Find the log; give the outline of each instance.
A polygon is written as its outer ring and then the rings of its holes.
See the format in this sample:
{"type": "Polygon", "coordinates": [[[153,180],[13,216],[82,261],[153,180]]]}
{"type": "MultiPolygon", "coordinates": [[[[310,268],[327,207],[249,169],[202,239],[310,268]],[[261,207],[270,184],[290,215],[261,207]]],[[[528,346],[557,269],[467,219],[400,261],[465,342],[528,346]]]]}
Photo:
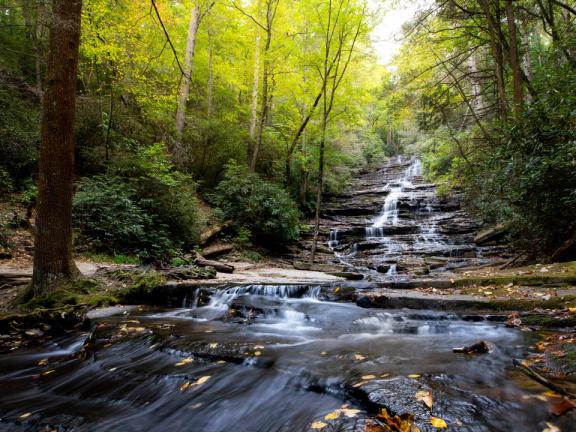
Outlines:
{"type": "Polygon", "coordinates": [[[209,228],[203,231],[200,235],[200,245],[204,245],[208,243],[212,239],[221,232],[227,228],[232,224],[232,220],[227,220],[222,223],[218,225],[209,228]]]}
{"type": "Polygon", "coordinates": [[[215,268],[218,272],[225,273],[233,273],[235,269],[233,266],[217,261],[206,259],[198,254],[194,262],[197,266],[204,267],[211,267],[215,268]]]}
{"type": "Polygon", "coordinates": [[[517,359],[513,359],[513,365],[518,368],[526,375],[535,381],[555,392],[572,400],[576,400],[576,396],[565,389],[554,384],[532,369],[524,362],[517,359]]]}
{"type": "Polygon", "coordinates": [[[234,246],[230,244],[218,244],[216,245],[210,246],[202,250],[202,251],[201,255],[206,258],[221,255],[230,252],[234,249],[234,246]]]}

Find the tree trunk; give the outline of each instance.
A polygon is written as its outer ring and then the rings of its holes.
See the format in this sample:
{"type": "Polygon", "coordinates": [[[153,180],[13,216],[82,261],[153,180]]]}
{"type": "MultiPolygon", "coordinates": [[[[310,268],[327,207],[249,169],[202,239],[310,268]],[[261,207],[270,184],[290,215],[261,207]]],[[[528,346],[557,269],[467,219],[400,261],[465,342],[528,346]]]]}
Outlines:
{"type": "Polygon", "coordinates": [[[509,60],[513,75],[514,107],[516,115],[521,114],[523,107],[523,99],[522,76],[520,68],[518,47],[517,38],[517,31],[515,19],[514,7],[511,0],[506,0],[506,13],[509,30],[509,60]]]}
{"type": "Polygon", "coordinates": [[[478,74],[477,61],[476,57],[473,53],[468,60],[468,67],[471,84],[472,94],[472,100],[473,98],[472,106],[473,110],[477,113],[478,117],[481,117],[484,111],[484,105],[482,95],[481,86],[478,74]]]}
{"type": "Polygon", "coordinates": [[[212,35],[212,31],[210,28],[208,31],[208,40],[209,60],[208,64],[209,70],[209,74],[207,88],[206,125],[206,129],[204,132],[204,145],[202,159],[200,166],[200,172],[204,171],[205,164],[208,148],[210,144],[210,135],[209,130],[211,127],[211,122],[213,107],[213,56],[212,35]]]}
{"type": "MultiPolygon", "coordinates": [[[[256,30],[257,32],[255,40],[254,63],[253,85],[252,92],[251,115],[250,127],[249,132],[249,136],[252,141],[251,148],[256,137],[256,131],[258,115],[258,98],[259,90],[260,68],[260,40],[261,42],[260,30],[258,27],[256,30]]],[[[251,151],[249,155],[249,160],[251,160],[251,151]]]]}
{"type": "Polygon", "coordinates": [[[187,39],[187,43],[184,66],[184,72],[178,94],[178,102],[176,116],[176,136],[177,140],[176,157],[180,149],[183,134],[185,122],[186,108],[189,96],[194,55],[197,34],[200,21],[200,9],[198,5],[195,5],[191,12],[187,39]]]}
{"type": "Polygon", "coordinates": [[[499,39],[499,23],[496,22],[489,6],[488,0],[478,0],[479,3],[484,12],[488,27],[493,58],[495,66],[496,83],[498,95],[498,102],[500,117],[506,121],[507,116],[507,103],[504,74],[503,53],[501,43],[499,39]]]}
{"type": "Polygon", "coordinates": [[[38,211],[36,223],[35,249],[32,286],[34,295],[44,295],[60,280],[65,280],[76,276],[78,272],[72,257],[72,208],[74,169],[74,131],[77,73],[79,53],[82,0],[53,0],[53,21],[50,33],[49,50],[46,73],[46,85],[43,103],[43,112],[41,128],[38,192],[38,211]]]}
{"type": "Polygon", "coordinates": [[[262,88],[261,103],[260,116],[256,132],[257,134],[253,149],[249,166],[250,171],[255,172],[259,152],[261,147],[264,127],[266,123],[269,105],[268,96],[268,87],[269,65],[268,53],[271,45],[272,34],[271,27],[271,22],[269,25],[267,32],[266,41],[263,55],[264,59],[264,64],[262,82],[262,88]]]}

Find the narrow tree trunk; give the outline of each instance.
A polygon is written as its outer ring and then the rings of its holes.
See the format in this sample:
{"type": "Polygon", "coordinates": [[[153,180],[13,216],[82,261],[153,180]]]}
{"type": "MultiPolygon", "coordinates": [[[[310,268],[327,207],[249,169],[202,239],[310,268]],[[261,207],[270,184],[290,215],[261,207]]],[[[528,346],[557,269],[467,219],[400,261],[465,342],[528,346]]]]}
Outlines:
{"type": "Polygon", "coordinates": [[[209,68],[209,73],[207,89],[206,123],[206,129],[204,132],[204,145],[201,166],[200,172],[204,170],[207,153],[208,148],[210,144],[210,135],[209,130],[211,127],[211,122],[213,107],[213,55],[212,36],[212,32],[210,28],[208,31],[208,38],[209,60],[208,64],[209,68]]]}
{"type": "Polygon", "coordinates": [[[180,147],[184,129],[185,122],[186,108],[189,96],[191,80],[191,74],[193,67],[193,63],[196,40],[200,19],[200,9],[198,5],[195,5],[191,12],[187,39],[187,43],[184,66],[184,75],[182,78],[178,94],[178,102],[176,116],[176,130],[177,146],[176,153],[180,152],[180,147]]]}
{"type": "Polygon", "coordinates": [[[74,277],[78,273],[72,257],[72,209],[74,166],[74,131],[77,71],[79,52],[82,0],[53,0],[53,21],[50,33],[49,51],[46,74],[46,85],[43,103],[38,186],[38,212],[36,222],[35,250],[32,287],[34,295],[46,294],[57,281],[74,277]]]}
{"type": "Polygon", "coordinates": [[[256,138],[253,149],[249,166],[250,171],[255,172],[259,152],[262,144],[263,133],[267,118],[269,104],[268,97],[268,88],[269,64],[268,53],[271,45],[272,33],[270,23],[267,32],[266,41],[263,55],[264,59],[263,64],[264,62],[262,81],[262,86],[261,105],[259,122],[258,122],[256,138]]]}
{"type": "Polygon", "coordinates": [[[306,202],[308,188],[308,184],[309,166],[306,155],[307,150],[306,145],[306,133],[304,131],[301,138],[301,152],[304,157],[302,162],[300,165],[300,173],[299,196],[299,202],[302,207],[306,202]]]}
{"type": "Polygon", "coordinates": [[[523,99],[522,76],[519,60],[519,56],[517,38],[517,30],[516,26],[514,8],[511,0],[506,0],[506,13],[509,30],[509,43],[510,47],[509,60],[513,75],[514,106],[516,115],[521,114],[523,107],[523,99]]]}
{"type": "Polygon", "coordinates": [[[498,98],[499,112],[502,119],[506,120],[508,107],[507,106],[507,102],[505,84],[504,74],[503,53],[501,43],[499,39],[499,22],[496,23],[489,6],[488,0],[478,0],[478,1],[484,12],[488,27],[488,31],[490,38],[492,53],[495,66],[496,86],[497,86],[498,98]]]}
{"type": "Polygon", "coordinates": [[[471,85],[473,102],[472,103],[472,107],[479,117],[481,117],[484,111],[484,105],[482,95],[481,86],[478,74],[477,61],[476,57],[474,54],[469,57],[468,62],[468,67],[471,85]]]}
{"type": "MultiPolygon", "coordinates": [[[[256,137],[256,131],[258,115],[258,102],[260,71],[260,40],[261,42],[260,30],[258,27],[256,30],[257,32],[255,40],[253,84],[252,91],[251,116],[249,134],[251,140],[254,141],[256,137]]],[[[251,153],[249,157],[251,161],[251,153]]]]}

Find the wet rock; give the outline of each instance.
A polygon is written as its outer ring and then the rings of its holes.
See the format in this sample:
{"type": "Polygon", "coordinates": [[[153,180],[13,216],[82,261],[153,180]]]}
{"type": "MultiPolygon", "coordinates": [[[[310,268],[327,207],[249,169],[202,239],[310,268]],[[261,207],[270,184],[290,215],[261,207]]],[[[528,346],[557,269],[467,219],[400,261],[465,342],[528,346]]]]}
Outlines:
{"type": "Polygon", "coordinates": [[[390,379],[370,381],[359,387],[359,396],[364,399],[372,408],[385,409],[392,415],[410,414],[414,416],[414,422],[422,432],[436,432],[437,430],[430,422],[430,416],[442,418],[450,427],[457,431],[459,427],[473,426],[477,414],[476,409],[471,403],[457,399],[452,395],[447,394],[441,387],[434,388],[418,380],[406,377],[396,377],[390,379]],[[416,392],[431,392],[433,399],[433,406],[432,411],[422,402],[416,399],[416,392]]]}
{"type": "Polygon", "coordinates": [[[483,245],[492,242],[500,240],[508,233],[508,227],[503,224],[499,224],[495,226],[482,231],[477,234],[474,238],[474,242],[478,245],[483,245]]]}
{"type": "Polygon", "coordinates": [[[490,349],[488,345],[485,341],[479,341],[469,346],[453,348],[452,351],[456,353],[473,354],[485,354],[490,352],[490,349]]]}

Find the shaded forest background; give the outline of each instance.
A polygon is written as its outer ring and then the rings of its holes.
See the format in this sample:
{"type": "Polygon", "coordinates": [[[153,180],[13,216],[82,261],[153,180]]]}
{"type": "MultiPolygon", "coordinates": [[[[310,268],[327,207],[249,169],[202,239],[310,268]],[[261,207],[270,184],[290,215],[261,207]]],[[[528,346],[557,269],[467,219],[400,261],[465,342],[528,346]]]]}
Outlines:
{"type": "MultiPolygon", "coordinates": [[[[316,215],[322,195],[342,191],[356,171],[381,164],[396,154],[421,154],[430,180],[442,183],[441,191],[464,190],[470,209],[489,224],[504,223],[519,248],[530,258],[566,259],[573,257],[576,240],[576,43],[575,33],[576,5],[574,1],[534,0],[430,1],[404,29],[402,49],[389,65],[378,64],[370,34],[381,12],[359,0],[261,1],[166,1],[90,0],[84,2],[78,83],[76,129],[76,188],[74,216],[77,250],[139,260],[173,259],[196,246],[201,228],[229,219],[233,220],[232,240],[253,259],[252,244],[275,246],[297,239],[301,229],[314,229],[303,221],[316,215]]],[[[5,201],[25,206],[33,216],[47,39],[51,21],[51,3],[43,0],[1,0],[0,7],[0,190],[5,201]]],[[[19,217],[0,226],[0,242],[10,244],[9,227],[27,222],[19,217]]],[[[381,2],[382,11],[397,6],[392,2],[381,2]]]]}

